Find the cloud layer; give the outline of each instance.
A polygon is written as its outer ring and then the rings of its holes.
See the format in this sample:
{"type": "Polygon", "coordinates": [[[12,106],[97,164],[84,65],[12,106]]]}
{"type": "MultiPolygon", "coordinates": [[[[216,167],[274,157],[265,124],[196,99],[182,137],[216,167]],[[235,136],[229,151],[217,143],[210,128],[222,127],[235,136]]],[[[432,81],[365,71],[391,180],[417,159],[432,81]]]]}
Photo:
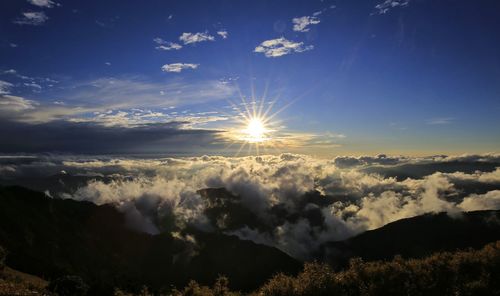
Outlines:
{"type": "Polygon", "coordinates": [[[67,198],[92,201],[98,204],[112,203],[127,214],[137,229],[153,233],[173,228],[161,221],[175,221],[174,229],[181,230],[190,225],[206,231],[219,231],[276,247],[297,258],[309,258],[323,242],[344,239],[366,230],[380,227],[395,220],[428,213],[444,211],[459,219],[461,211],[500,209],[500,155],[469,155],[454,157],[445,156],[421,158],[379,156],[350,157],[359,161],[346,163],[346,157],[327,160],[292,154],[283,154],[275,156],[241,157],[226,157],[210,156],[182,158],[135,159],[127,158],[97,158],[48,156],[29,158],[22,156],[0,158],[0,179],[4,182],[53,175],[51,183],[45,178],[39,190],[49,190],[51,195],[62,195],[67,198]],[[421,170],[423,165],[433,172],[412,179],[367,172],[367,168],[395,169],[404,167],[407,175],[421,170]],[[456,169],[458,164],[469,171],[456,169]],[[440,165],[441,172],[431,170],[440,165]]]}

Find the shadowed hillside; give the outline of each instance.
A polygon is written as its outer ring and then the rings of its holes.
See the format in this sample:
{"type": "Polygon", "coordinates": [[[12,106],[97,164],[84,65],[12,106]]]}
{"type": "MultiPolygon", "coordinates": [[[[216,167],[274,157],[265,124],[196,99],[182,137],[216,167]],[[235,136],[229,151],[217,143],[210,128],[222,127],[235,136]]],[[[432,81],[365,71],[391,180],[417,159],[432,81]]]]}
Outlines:
{"type": "MultiPolygon", "coordinates": [[[[168,291],[174,286],[181,287],[194,279],[201,285],[191,283],[188,287],[201,289],[219,278],[218,285],[228,285],[223,288],[239,291],[250,291],[256,289],[274,275],[281,272],[292,275],[300,270],[301,263],[276,249],[223,234],[227,230],[236,229],[242,225],[249,225],[253,228],[263,230],[267,227],[258,217],[240,206],[239,197],[231,194],[225,189],[206,189],[199,192],[209,204],[205,212],[207,217],[216,227],[213,232],[203,232],[190,226],[176,232],[154,235],[133,231],[126,226],[125,216],[112,205],[98,206],[89,202],[49,198],[45,194],[18,187],[2,187],[0,191],[0,244],[8,250],[7,265],[18,270],[39,276],[47,280],[53,280],[65,275],[76,275],[82,277],[90,286],[90,294],[110,295],[115,287],[128,291],[139,291],[144,284],[154,291],[168,291]]],[[[375,230],[369,231],[344,241],[324,243],[315,257],[321,262],[329,263],[332,269],[339,271],[351,266],[345,274],[354,267],[348,264],[354,257],[360,257],[367,261],[392,259],[396,254],[408,258],[422,258],[438,252],[480,247],[500,239],[500,211],[477,211],[451,217],[444,213],[425,215],[397,221],[375,230]]],[[[319,279],[333,272],[324,265],[306,265],[305,273],[313,271],[319,279]]],[[[274,282],[284,280],[291,285],[292,278],[284,274],[274,278],[274,282]]],[[[307,201],[326,202],[313,194],[305,197],[307,201]]],[[[315,216],[304,210],[301,214],[314,223],[315,216]]],[[[292,221],[297,218],[283,213],[283,221],[292,221]]],[[[387,267],[376,265],[366,265],[367,269],[387,267]]],[[[313,294],[281,294],[274,295],[317,295],[313,294]]],[[[434,258],[448,258],[444,254],[434,258]]],[[[303,274],[296,280],[301,283],[303,274]]],[[[268,284],[261,289],[271,289],[268,284]]],[[[176,230],[174,226],[164,228],[176,230]]]]}
{"type": "Polygon", "coordinates": [[[130,230],[125,226],[125,217],[111,205],[97,206],[91,203],[48,198],[44,194],[17,187],[0,187],[0,243],[8,250],[7,265],[22,271],[41,276],[48,279],[67,274],[79,275],[92,285],[93,293],[110,293],[113,287],[121,287],[129,289],[140,287],[144,284],[157,289],[173,285],[182,286],[190,279],[195,279],[201,282],[211,282],[220,274],[227,274],[231,280],[234,288],[246,290],[255,288],[275,272],[297,272],[301,266],[298,262],[276,249],[220,234],[193,234],[194,242],[174,238],[168,233],[157,235],[151,235],[130,230]]]}
{"type": "Polygon", "coordinates": [[[450,217],[447,213],[429,214],[400,220],[388,224],[378,229],[368,231],[344,241],[325,243],[322,247],[318,259],[329,263],[333,266],[344,266],[350,258],[359,257],[369,261],[374,260],[385,260],[390,259],[397,254],[407,258],[420,258],[439,251],[453,251],[457,249],[474,248],[479,248],[488,243],[500,240],[500,211],[479,211],[475,212],[461,213],[454,217],[450,217]]]}

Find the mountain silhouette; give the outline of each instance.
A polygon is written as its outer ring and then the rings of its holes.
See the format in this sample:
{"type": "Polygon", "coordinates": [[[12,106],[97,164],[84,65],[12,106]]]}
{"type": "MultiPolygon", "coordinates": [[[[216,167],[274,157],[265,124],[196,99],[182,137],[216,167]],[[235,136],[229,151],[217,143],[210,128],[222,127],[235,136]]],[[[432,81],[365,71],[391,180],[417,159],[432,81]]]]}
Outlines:
{"type": "Polygon", "coordinates": [[[49,198],[45,194],[19,187],[1,187],[0,192],[0,244],[8,250],[7,265],[21,271],[51,279],[68,274],[80,276],[92,286],[91,294],[110,294],[114,286],[132,289],[146,285],[155,289],[184,286],[191,278],[203,283],[211,283],[220,275],[227,275],[234,289],[247,290],[255,288],[277,272],[295,273],[301,269],[301,263],[275,248],[240,240],[236,237],[215,233],[192,232],[194,242],[173,237],[170,233],[154,235],[133,231],[126,226],[125,217],[111,205],[98,205],[88,202],[49,198]]]}
{"type": "Polygon", "coordinates": [[[368,231],[343,241],[329,242],[322,245],[320,252],[316,255],[318,260],[327,262],[334,266],[345,266],[350,258],[359,257],[367,261],[380,260],[390,260],[396,255],[400,255],[406,258],[422,258],[437,252],[471,248],[481,248],[486,244],[500,240],[500,211],[473,211],[451,216],[446,213],[428,214],[399,220],[388,224],[380,228],[368,231]]]}

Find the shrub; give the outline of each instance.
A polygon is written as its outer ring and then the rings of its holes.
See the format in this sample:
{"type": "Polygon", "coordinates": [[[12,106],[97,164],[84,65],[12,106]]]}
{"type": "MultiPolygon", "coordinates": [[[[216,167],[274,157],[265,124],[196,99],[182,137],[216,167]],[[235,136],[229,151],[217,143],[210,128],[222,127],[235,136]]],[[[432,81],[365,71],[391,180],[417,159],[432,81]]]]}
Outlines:
{"type": "Polygon", "coordinates": [[[267,282],[260,290],[260,295],[272,296],[289,295],[294,295],[295,291],[295,278],[291,277],[281,273],[276,275],[267,282]]]}
{"type": "Polygon", "coordinates": [[[86,296],[89,286],[85,283],[81,277],[68,275],[56,279],[56,280],[50,282],[48,289],[53,292],[60,296],[86,296]]]}
{"type": "Polygon", "coordinates": [[[190,281],[188,285],[182,290],[173,289],[172,295],[179,296],[237,296],[241,294],[238,292],[234,292],[230,291],[229,287],[229,282],[228,278],[224,276],[220,276],[215,282],[212,288],[205,286],[201,286],[195,281],[190,281]]]}
{"type": "Polygon", "coordinates": [[[212,296],[213,294],[210,288],[205,286],[201,286],[195,281],[190,281],[188,285],[182,290],[177,290],[175,289],[172,294],[176,296],[212,296]]]}
{"type": "MultiPolygon", "coordinates": [[[[319,263],[306,263],[302,272],[295,277],[278,273],[252,295],[273,296],[310,296],[314,295],[379,296],[396,295],[419,296],[435,295],[444,296],[500,295],[500,241],[488,245],[480,250],[473,250],[436,253],[426,258],[420,259],[403,259],[400,255],[389,261],[381,261],[365,262],[358,258],[352,259],[348,268],[342,271],[334,272],[328,265],[319,263]]],[[[205,286],[200,286],[195,282],[191,282],[183,291],[176,291],[178,296],[220,296],[237,295],[229,291],[227,278],[223,277],[217,280],[212,289],[205,286]]]]}
{"type": "Polygon", "coordinates": [[[150,292],[148,288],[145,286],[143,286],[141,290],[136,294],[123,291],[117,288],[115,288],[113,295],[114,296],[153,296],[154,294],[150,292]]]}

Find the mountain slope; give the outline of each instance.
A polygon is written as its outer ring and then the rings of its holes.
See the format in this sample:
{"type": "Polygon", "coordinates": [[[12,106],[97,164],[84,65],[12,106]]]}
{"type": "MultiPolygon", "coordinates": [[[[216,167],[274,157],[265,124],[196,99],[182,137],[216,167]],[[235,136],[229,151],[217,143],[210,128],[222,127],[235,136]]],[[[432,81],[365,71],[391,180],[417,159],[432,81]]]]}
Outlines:
{"type": "Polygon", "coordinates": [[[367,231],[344,241],[325,243],[317,257],[322,260],[328,262],[334,266],[344,266],[349,258],[360,257],[366,260],[390,260],[396,255],[401,255],[408,258],[421,258],[440,251],[453,251],[457,249],[479,248],[488,243],[500,240],[500,211],[477,211],[464,213],[456,217],[450,217],[447,213],[430,214],[399,220],[388,224],[378,229],[367,231]]]}
{"type": "Polygon", "coordinates": [[[153,235],[132,231],[125,226],[125,217],[111,205],[97,206],[91,203],[48,198],[44,194],[19,187],[2,187],[0,191],[0,244],[10,251],[6,263],[13,268],[49,279],[66,274],[79,275],[91,284],[93,289],[92,294],[109,294],[114,286],[134,289],[145,284],[156,289],[173,285],[182,286],[190,279],[195,279],[201,282],[212,282],[220,273],[228,276],[234,289],[248,290],[256,287],[273,274],[280,271],[292,273],[300,270],[301,264],[287,255],[276,249],[220,234],[194,233],[196,244],[172,237],[169,233],[153,235]],[[249,277],[246,271],[251,272],[249,277]]]}

